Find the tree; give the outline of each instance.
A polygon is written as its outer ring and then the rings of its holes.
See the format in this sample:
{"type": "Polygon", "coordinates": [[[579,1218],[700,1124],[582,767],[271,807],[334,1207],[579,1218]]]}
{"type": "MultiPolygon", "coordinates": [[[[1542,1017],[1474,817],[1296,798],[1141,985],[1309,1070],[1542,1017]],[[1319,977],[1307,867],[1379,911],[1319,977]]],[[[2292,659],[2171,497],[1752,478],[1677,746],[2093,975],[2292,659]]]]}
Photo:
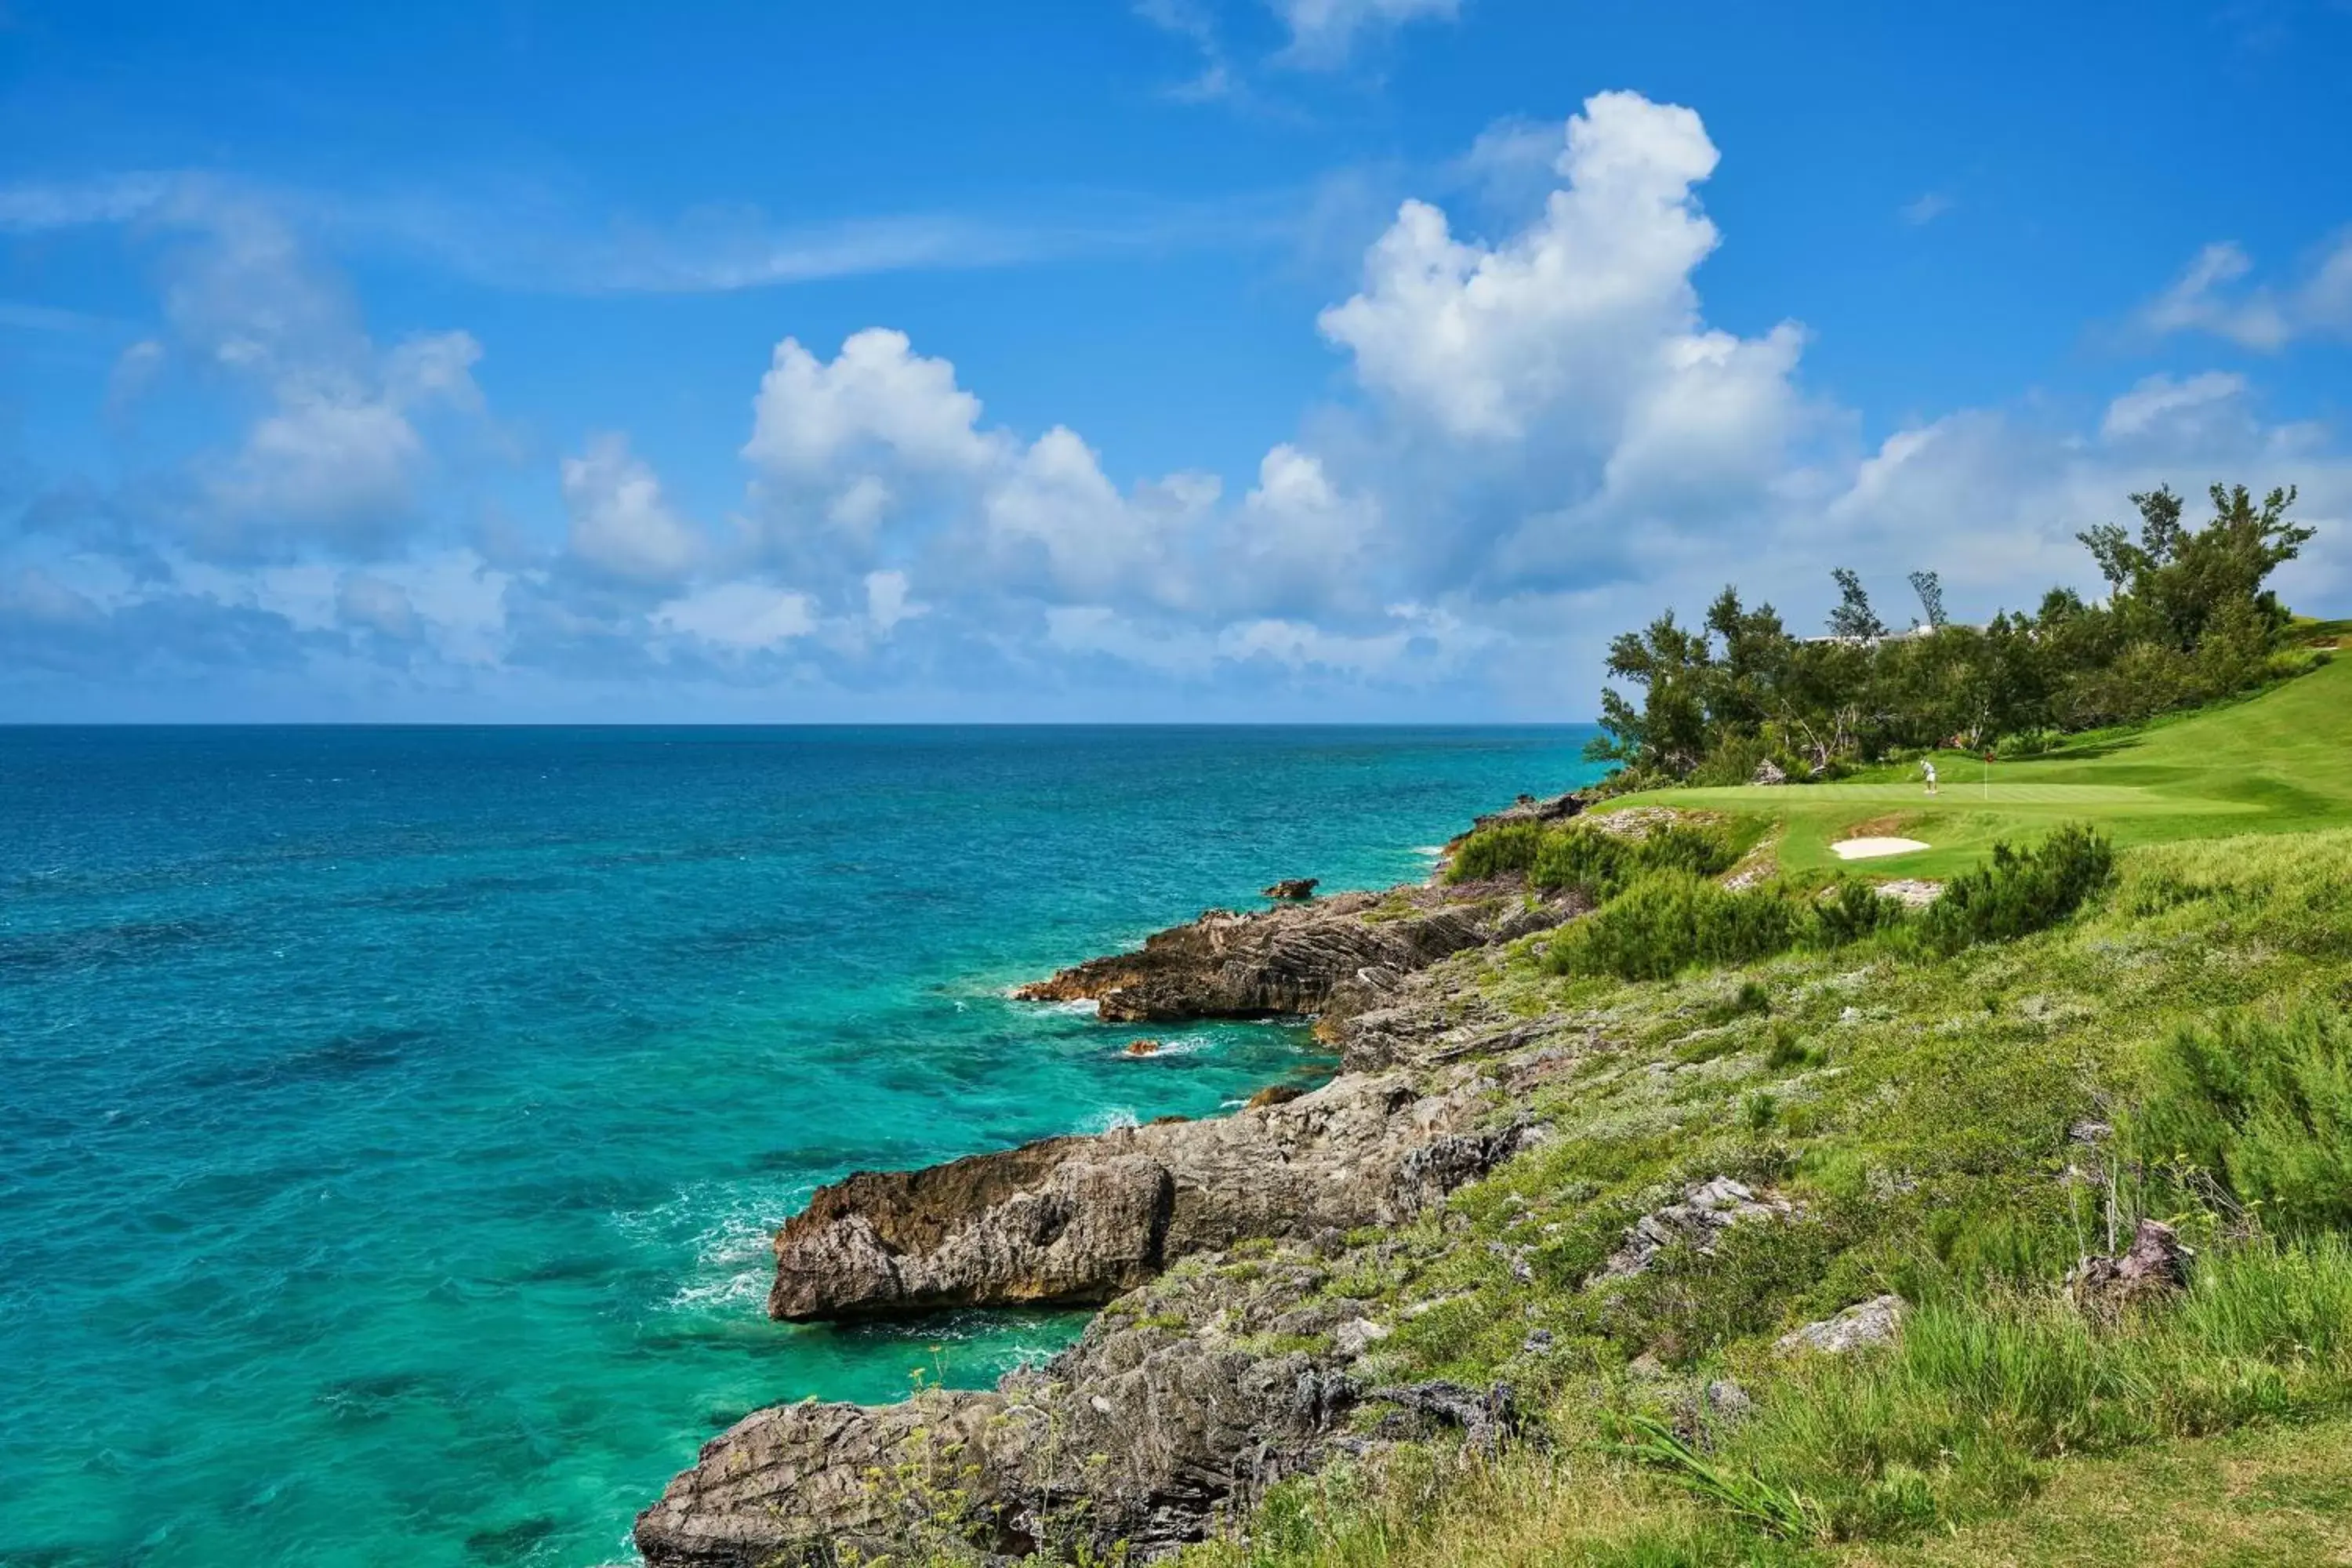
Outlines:
{"type": "Polygon", "coordinates": [[[1946,624],[1946,615],[1941,593],[1939,574],[1930,569],[1909,573],[1908,580],[1920,600],[1927,617],[1927,626],[1940,630],[1946,624]]]}
{"type": "Polygon", "coordinates": [[[1633,682],[1643,689],[1643,704],[1638,710],[1613,688],[1603,689],[1601,725],[1606,734],[1588,746],[1587,754],[1597,760],[1613,760],[1643,769],[1661,769],[1678,776],[1687,772],[1707,751],[1706,697],[1713,663],[1706,633],[1680,626],[1669,609],[1642,632],[1620,634],[1611,644],[1606,668],[1612,677],[1633,682]]]}
{"type": "Polygon", "coordinates": [[[2257,505],[2246,487],[2216,484],[2209,491],[2215,516],[2193,532],[2181,525],[2182,500],[2165,488],[2131,496],[2143,520],[2137,542],[2120,524],[2102,524],[2078,534],[2111,587],[2110,609],[2121,619],[2127,641],[2154,640],[2181,654],[2194,652],[2213,618],[2231,603],[2248,603],[2274,631],[2284,626],[2285,614],[2265,583],[2276,567],[2295,558],[2315,531],[2287,519],[2297,498],[2295,488],[2274,489],[2257,505]]]}
{"type": "Polygon", "coordinates": [[[1841,602],[1830,614],[1827,624],[1830,635],[1839,638],[1874,643],[1886,636],[1886,628],[1874,614],[1858,575],[1850,569],[1840,567],[1832,570],[1832,575],[1841,593],[1841,602]]]}
{"type": "Polygon", "coordinates": [[[1771,712],[1771,693],[1784,678],[1793,644],[1775,609],[1769,604],[1745,610],[1734,587],[1727,584],[1710,606],[1704,623],[1710,637],[1721,640],[1722,653],[1710,680],[1706,704],[1710,728],[1718,734],[1754,735],[1771,712]]]}

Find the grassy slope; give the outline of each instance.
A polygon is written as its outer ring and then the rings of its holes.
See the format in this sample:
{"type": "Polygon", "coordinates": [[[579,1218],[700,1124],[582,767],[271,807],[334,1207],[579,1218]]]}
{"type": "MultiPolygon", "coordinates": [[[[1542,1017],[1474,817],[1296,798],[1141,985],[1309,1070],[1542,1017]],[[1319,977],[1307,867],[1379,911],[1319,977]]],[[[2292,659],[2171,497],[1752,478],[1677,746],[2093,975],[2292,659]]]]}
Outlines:
{"type": "Polygon", "coordinates": [[[1927,798],[1916,767],[1832,784],[1675,790],[1626,797],[1624,803],[1701,807],[1771,819],[1784,830],[1780,853],[1784,869],[1800,875],[1843,866],[1828,845],[1864,826],[1925,840],[1931,849],[1854,865],[1876,876],[1945,876],[1976,860],[1995,838],[2028,839],[2063,820],[2092,820],[2124,846],[2242,834],[2291,832],[2352,824],[2352,659],[2340,659],[2250,700],[2180,716],[2129,733],[2085,736],[2044,757],[1991,764],[1958,752],[1938,753],[1941,795],[1927,798]]]}
{"type": "MultiPolygon", "coordinates": [[[[2211,1357],[2116,1395],[2047,1394],[2031,1360],[1988,1366],[1989,1385],[1911,1395],[1844,1433],[1724,1435],[1724,1464],[1801,1488],[1848,1542],[1780,1540],[1614,1455],[1611,1411],[1676,1417],[1712,1377],[1734,1377],[1769,1411],[1803,1408],[1810,1374],[1772,1349],[1779,1333],[1885,1289],[1926,1302],[2043,1301],[2078,1255],[2100,1247],[2105,1153],[2069,1136],[2076,1123],[2126,1115],[2145,1089],[2151,1044],[2226,1010],[2352,1002],[2352,660],[2257,697],[2007,768],[1991,808],[1947,795],[1921,831],[1938,849],[1870,866],[1886,875],[1951,869],[1990,840],[2088,816],[2126,845],[2116,884],[2076,919],[2043,934],[1932,960],[1856,947],[1638,984],[1547,973],[1538,940],[1456,961],[1464,984],[1567,1042],[1562,1068],[1523,1096],[1559,1135],[1414,1226],[1361,1237],[1326,1289],[1392,1331],[1374,1374],[1511,1382],[1545,1412],[1558,1446],[1430,1485],[1346,1482],[1250,1548],[1202,1551],[1203,1568],[1452,1568],[1578,1563],[1667,1565],[2352,1561],[2340,1508],[2352,1489],[2352,1356],[2211,1357]],[[1681,1255],[1624,1285],[1594,1275],[1632,1219],[1701,1180],[1727,1173],[1799,1204],[1807,1223],[1737,1231],[1714,1257],[1681,1255]],[[1906,1488],[1912,1524],[1885,1523],[1886,1488],[1906,1488]],[[2177,1410],[2150,1396],[2158,1389],[2202,1391],[2177,1410]]],[[[1786,827],[1786,861],[1801,869],[1843,829],[1919,797],[1895,784],[1670,793],[1659,804],[1761,808],[1786,827]]]]}

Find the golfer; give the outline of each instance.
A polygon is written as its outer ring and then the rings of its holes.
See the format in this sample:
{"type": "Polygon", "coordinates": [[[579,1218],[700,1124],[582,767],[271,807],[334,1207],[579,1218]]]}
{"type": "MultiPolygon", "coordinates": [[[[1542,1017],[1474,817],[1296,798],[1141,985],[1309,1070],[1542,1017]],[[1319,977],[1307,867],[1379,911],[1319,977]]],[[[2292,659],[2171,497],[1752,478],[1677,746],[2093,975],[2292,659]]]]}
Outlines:
{"type": "Polygon", "coordinates": [[[1926,794],[1929,796],[1934,796],[1937,794],[1937,774],[1935,765],[1931,758],[1924,761],[1922,764],[1926,784],[1926,794]]]}

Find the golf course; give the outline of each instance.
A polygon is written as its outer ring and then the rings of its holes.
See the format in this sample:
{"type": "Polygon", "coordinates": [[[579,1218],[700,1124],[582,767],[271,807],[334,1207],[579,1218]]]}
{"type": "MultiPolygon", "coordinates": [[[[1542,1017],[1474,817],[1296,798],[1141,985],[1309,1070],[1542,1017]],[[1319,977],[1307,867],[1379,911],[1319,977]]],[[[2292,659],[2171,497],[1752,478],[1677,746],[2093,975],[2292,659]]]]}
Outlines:
{"type": "Polygon", "coordinates": [[[1830,784],[1671,789],[1622,796],[1615,805],[1668,805],[1770,820],[1782,870],[1798,875],[1839,868],[1885,878],[1940,878],[1977,862],[1997,840],[2023,844],[2066,820],[2092,822],[2120,846],[2256,833],[2293,832],[2352,823],[2352,661],[2341,658],[2249,697],[2123,731],[2078,735],[2039,757],[1992,762],[1958,751],[1934,753],[1939,792],[1929,797],[1917,760],[1830,784]],[[1927,847],[1849,863],[1832,849],[1839,840],[1885,836],[1921,841],[1927,847]]]}

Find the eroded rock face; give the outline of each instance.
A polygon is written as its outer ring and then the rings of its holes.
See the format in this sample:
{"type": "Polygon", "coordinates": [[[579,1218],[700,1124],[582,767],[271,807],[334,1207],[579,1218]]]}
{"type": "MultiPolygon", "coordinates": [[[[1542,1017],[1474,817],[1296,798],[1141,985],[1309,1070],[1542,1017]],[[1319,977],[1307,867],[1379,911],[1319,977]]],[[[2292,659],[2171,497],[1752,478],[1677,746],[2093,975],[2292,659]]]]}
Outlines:
{"type": "Polygon", "coordinates": [[[1564,903],[1530,910],[1516,888],[1402,889],[1387,895],[1350,893],[1251,913],[1212,910],[1188,924],[1153,934],[1139,951],[1094,959],[1019,989],[1015,996],[1027,1001],[1094,1001],[1106,1021],[1133,1022],[1318,1014],[1329,1007],[1337,990],[1370,973],[1393,976],[1413,973],[1454,953],[1557,923],[1576,910],[1564,903]]]}
{"type": "Polygon", "coordinates": [[[1136,1286],[1177,1258],[1246,1237],[1299,1236],[1402,1219],[1489,1169],[1518,1146],[1519,1128],[1476,1129],[1486,1098],[1475,1088],[1423,1096],[1405,1074],[1346,1075],[1318,1091],[1210,1121],[1158,1124],[1052,1140],[912,1172],[859,1173],[822,1190],[778,1235],[771,1316],[789,1321],[898,1316],[951,1308],[1100,1302],[1136,1286]]]}
{"type": "Polygon", "coordinates": [[[1363,1391],[1389,1328],[1317,1291],[1360,1227],[1406,1220],[1541,1134],[1503,1112],[1504,1088],[1475,1058],[1501,1054],[1510,1073],[1557,1070],[1586,1044],[1440,986],[1430,966],[1451,954],[1557,924],[1581,908],[1497,886],[1350,894],[1247,916],[1215,912],[1152,939],[1142,951],[1080,965],[1024,993],[1034,999],[1096,999],[1107,1019],[1316,1013],[1342,1050],[1342,1075],[1318,1091],[1263,1094],[1232,1117],[1050,1140],[911,1172],[859,1173],[824,1189],[780,1233],[771,1311],[782,1319],[874,1319],[960,1307],[1109,1302],[1072,1350],[987,1392],[927,1391],[908,1403],[877,1407],[807,1403],[757,1411],[712,1441],[638,1521],[636,1542],[652,1568],[739,1568],[838,1563],[846,1554],[901,1556],[950,1537],[993,1554],[1087,1546],[1149,1560],[1242,1518],[1272,1481],[1454,1421],[1487,1441],[1512,1419],[1508,1393],[1421,1384],[1363,1391]],[[1369,1436],[1350,1431],[1350,1412],[1367,1402],[1385,1410],[1369,1436]],[[1225,1248],[1265,1237],[1242,1267],[1225,1248]]]}
{"type": "Polygon", "coordinates": [[[1269,1483],[1318,1466],[1345,1437],[1340,1427],[1360,1397],[1337,1352],[1294,1351],[1270,1356],[1235,1342],[1261,1332],[1314,1333],[1318,1320],[1297,1306],[1319,1276],[1303,1247],[1240,1280],[1208,1275],[1164,1280],[1095,1321],[1078,1344],[1043,1368],[1013,1374],[992,1391],[929,1391],[904,1404],[877,1407],[806,1403],[756,1411],[709,1444],[636,1523],[636,1545],[653,1568],[751,1568],[755,1565],[834,1563],[847,1552],[904,1554],[911,1540],[947,1535],[999,1553],[1084,1543],[1148,1558],[1203,1536],[1245,1511],[1269,1483]],[[942,1514],[961,1493],[961,1517],[942,1514]]]}
{"type": "Polygon", "coordinates": [[[1668,1247],[1683,1243],[1702,1253],[1711,1252],[1721,1233],[1737,1224],[1786,1217],[1795,1212],[1790,1202],[1771,1194],[1760,1195],[1745,1184],[1724,1175],[1688,1188],[1683,1199],[1644,1215],[1627,1230],[1622,1245],[1606,1260],[1601,1279],[1626,1278],[1643,1272],[1668,1247]]]}

